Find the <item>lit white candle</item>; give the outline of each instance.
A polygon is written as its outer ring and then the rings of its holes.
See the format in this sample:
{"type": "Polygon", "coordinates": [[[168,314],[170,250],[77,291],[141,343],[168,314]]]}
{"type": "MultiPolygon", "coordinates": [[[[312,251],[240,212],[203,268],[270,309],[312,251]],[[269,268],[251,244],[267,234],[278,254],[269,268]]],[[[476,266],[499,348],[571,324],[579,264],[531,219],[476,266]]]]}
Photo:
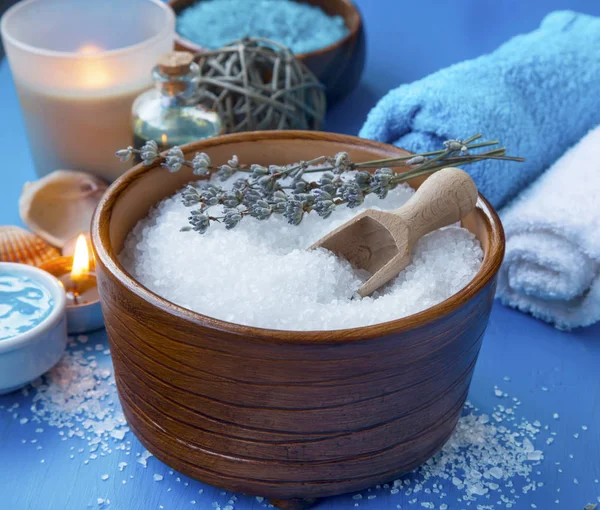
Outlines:
{"type": "Polygon", "coordinates": [[[88,171],[112,181],[126,169],[114,156],[116,150],[132,143],[131,106],[136,96],[151,85],[151,71],[160,55],[172,49],[174,34],[174,14],[170,8],[158,0],[87,0],[26,0],[17,4],[4,15],[1,26],[3,39],[19,95],[37,173],[43,175],[59,168],[88,171]]]}

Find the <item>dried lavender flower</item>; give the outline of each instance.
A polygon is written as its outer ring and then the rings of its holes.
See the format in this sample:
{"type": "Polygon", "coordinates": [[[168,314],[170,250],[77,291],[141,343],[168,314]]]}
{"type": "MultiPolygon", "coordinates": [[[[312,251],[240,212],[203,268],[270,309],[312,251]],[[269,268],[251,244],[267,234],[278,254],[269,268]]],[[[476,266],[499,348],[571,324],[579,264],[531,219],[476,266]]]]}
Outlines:
{"type": "Polygon", "coordinates": [[[267,175],[258,179],[258,183],[264,193],[269,194],[274,191],[276,182],[276,178],[272,175],[267,175]]]}
{"type": "Polygon", "coordinates": [[[140,151],[140,157],[144,165],[149,166],[155,161],[158,156],[159,151],[158,144],[153,140],[148,140],[142,147],[140,151]]]}
{"type": "Polygon", "coordinates": [[[376,170],[372,178],[371,185],[372,191],[377,194],[380,199],[384,199],[389,191],[392,187],[392,178],[395,174],[391,168],[382,168],[377,170],[376,170]]]}
{"type": "Polygon", "coordinates": [[[168,150],[166,159],[162,166],[168,169],[172,173],[179,171],[185,162],[184,154],[181,149],[177,145],[168,150]]]}
{"type": "Polygon", "coordinates": [[[343,173],[349,171],[353,169],[353,164],[347,152],[341,152],[336,154],[334,158],[335,164],[334,172],[340,174],[338,173],[343,173]]]}
{"type": "Polygon", "coordinates": [[[241,221],[242,217],[241,213],[236,209],[227,209],[224,216],[223,220],[227,229],[232,229],[241,221]]]}
{"type": "Polygon", "coordinates": [[[134,151],[133,147],[130,146],[125,149],[117,150],[116,155],[120,160],[121,162],[125,162],[131,160],[133,157],[134,151]]]}
{"type": "Polygon", "coordinates": [[[415,165],[423,163],[427,160],[426,159],[425,157],[421,155],[416,155],[418,156],[415,156],[406,161],[406,164],[409,165],[415,165]]]}
{"type": "Polygon", "coordinates": [[[243,193],[238,190],[224,192],[222,200],[224,206],[228,208],[235,208],[241,205],[243,197],[243,193]]]}
{"type": "Polygon", "coordinates": [[[228,179],[234,174],[236,170],[228,164],[220,165],[217,175],[221,181],[224,181],[228,179]]]}
{"type": "Polygon", "coordinates": [[[254,179],[258,179],[263,176],[268,175],[269,171],[269,169],[268,168],[261,165],[254,164],[250,166],[251,175],[254,179]]]}
{"type": "Polygon", "coordinates": [[[289,224],[295,225],[299,225],[303,218],[304,213],[303,206],[301,202],[297,200],[289,200],[286,204],[285,210],[283,214],[287,220],[289,224]]]}
{"type": "Polygon", "coordinates": [[[443,144],[448,150],[457,151],[461,151],[463,147],[465,147],[462,141],[458,140],[448,140],[443,143],[443,144]]]}
{"type": "Polygon", "coordinates": [[[203,210],[195,210],[190,213],[188,220],[193,230],[201,234],[205,233],[208,228],[210,224],[210,220],[208,216],[201,211],[203,210]]]}
{"type": "Polygon", "coordinates": [[[271,207],[267,201],[263,200],[259,200],[251,207],[251,215],[259,220],[263,220],[269,218],[273,211],[271,207]]]}
{"type": "Polygon", "coordinates": [[[355,181],[359,186],[362,189],[368,188],[370,185],[372,178],[372,174],[366,171],[359,171],[355,176],[355,181]]]}
{"type": "Polygon", "coordinates": [[[354,164],[346,152],[341,152],[332,157],[321,156],[308,162],[302,161],[288,165],[258,165],[242,166],[237,156],[233,155],[226,164],[217,167],[213,166],[209,156],[204,153],[196,153],[192,161],[186,161],[180,147],[174,147],[168,151],[166,156],[159,156],[157,142],[147,142],[140,150],[129,147],[116,153],[125,162],[138,153],[147,166],[162,157],[162,166],[175,173],[184,165],[190,166],[195,174],[204,176],[215,170],[222,180],[228,179],[236,172],[244,172],[246,177],[234,181],[230,190],[211,183],[200,187],[190,185],[181,192],[183,205],[190,207],[200,205],[189,217],[189,227],[183,227],[183,231],[193,230],[204,234],[212,221],[223,221],[226,228],[233,228],[246,216],[252,216],[258,219],[266,219],[275,214],[282,214],[290,224],[298,225],[305,215],[313,211],[326,219],[340,204],[352,208],[359,206],[369,194],[375,194],[382,199],[401,182],[414,177],[432,173],[450,164],[455,166],[492,158],[510,161],[522,161],[524,159],[506,156],[504,148],[498,148],[472,155],[469,150],[498,144],[497,140],[470,145],[482,135],[476,135],[465,140],[447,140],[444,144],[444,149],[406,157],[391,158],[354,164]],[[317,163],[325,168],[317,181],[306,180],[306,176],[320,170],[309,166],[317,163]],[[218,217],[208,216],[207,209],[214,206],[223,206],[223,216],[218,217]],[[403,167],[407,171],[398,174],[381,163],[391,166],[403,167]],[[377,168],[372,174],[365,169],[377,168]]]}
{"type": "Polygon", "coordinates": [[[348,208],[353,208],[360,206],[364,201],[364,195],[362,190],[358,183],[354,182],[348,182],[343,184],[339,189],[339,195],[341,196],[342,200],[346,202],[348,208]]]}
{"type": "Polygon", "coordinates": [[[202,198],[198,191],[194,186],[188,185],[183,191],[181,195],[183,204],[188,207],[195,205],[201,202],[202,198]]]}
{"type": "Polygon", "coordinates": [[[238,156],[234,154],[230,160],[228,160],[228,165],[233,169],[236,171],[240,168],[238,156]]]}
{"type": "Polygon", "coordinates": [[[294,193],[305,193],[309,191],[310,190],[310,186],[308,182],[301,180],[296,182],[295,181],[293,189],[294,193]]]}
{"type": "Polygon", "coordinates": [[[194,175],[205,176],[209,174],[211,163],[210,157],[205,153],[196,153],[192,161],[192,166],[194,175]]]}

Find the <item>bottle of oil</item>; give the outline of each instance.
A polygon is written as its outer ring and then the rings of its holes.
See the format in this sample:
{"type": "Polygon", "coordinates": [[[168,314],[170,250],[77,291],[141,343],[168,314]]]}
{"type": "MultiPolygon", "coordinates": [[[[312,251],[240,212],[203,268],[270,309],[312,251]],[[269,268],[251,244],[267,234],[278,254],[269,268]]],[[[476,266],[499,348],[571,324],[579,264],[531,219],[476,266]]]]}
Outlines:
{"type": "Polygon", "coordinates": [[[162,56],[153,71],[153,78],[155,82],[155,88],[148,90],[136,98],[132,108],[134,143],[138,149],[148,141],[153,140],[158,144],[160,151],[191,142],[221,134],[223,130],[223,124],[218,114],[199,104],[197,80],[198,76],[198,66],[193,60],[193,54],[186,52],[172,52],[162,56]]]}

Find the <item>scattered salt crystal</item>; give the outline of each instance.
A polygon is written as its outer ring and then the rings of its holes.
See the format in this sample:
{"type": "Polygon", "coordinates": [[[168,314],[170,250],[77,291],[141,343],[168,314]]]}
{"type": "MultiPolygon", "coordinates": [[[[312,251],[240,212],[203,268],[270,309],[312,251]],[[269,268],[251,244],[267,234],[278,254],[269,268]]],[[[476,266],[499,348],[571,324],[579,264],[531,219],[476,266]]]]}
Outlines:
{"type": "Polygon", "coordinates": [[[104,481],[108,480],[109,476],[108,474],[103,474],[101,477],[102,480],[104,481]]]}
{"type": "Polygon", "coordinates": [[[503,395],[503,391],[497,388],[495,390],[495,395],[498,397],[502,397],[503,395]]]}
{"type": "Polygon", "coordinates": [[[358,500],[362,499],[362,495],[360,494],[356,494],[352,496],[352,499],[357,500],[358,500]]]}
{"type": "Polygon", "coordinates": [[[554,419],[558,419],[559,418],[559,414],[558,413],[554,413],[553,416],[554,419]]]}
{"type": "Polygon", "coordinates": [[[157,482],[162,481],[164,477],[162,475],[158,474],[154,474],[153,477],[154,481],[157,482]]]}
{"type": "Polygon", "coordinates": [[[470,282],[481,266],[482,250],[475,236],[463,228],[454,226],[433,232],[416,243],[412,262],[379,297],[351,300],[352,296],[362,281],[349,264],[326,250],[305,250],[311,243],[363,210],[370,207],[394,209],[406,202],[414,192],[408,185],[400,185],[383,201],[371,194],[360,208],[352,209],[341,207],[326,221],[314,214],[308,214],[299,226],[291,226],[279,214],[263,222],[247,216],[235,229],[226,230],[222,224],[213,224],[205,234],[179,232],[181,227],[186,225],[190,210],[182,204],[180,194],[163,201],[129,233],[121,259],[128,271],[147,288],[177,304],[212,317],[241,324],[279,329],[320,330],[357,327],[384,322],[419,312],[443,301],[463,288],[470,282]],[[295,306],[282,307],[280,303],[289,301],[291,295],[295,306]],[[239,298],[241,296],[260,296],[260,300],[239,298]],[[202,253],[202,264],[197,263],[197,253],[202,253]],[[223,288],[234,289],[223,293],[223,288]]]}
{"type": "Polygon", "coordinates": [[[147,459],[153,456],[148,450],[144,450],[137,461],[140,464],[145,468],[147,467],[147,459]]]}
{"type": "Polygon", "coordinates": [[[27,424],[29,421],[29,419],[27,418],[21,418],[19,422],[22,425],[27,424]]]}
{"type": "Polygon", "coordinates": [[[542,386],[541,389],[543,392],[547,392],[548,390],[548,388],[544,386],[542,386]]]}
{"type": "Polygon", "coordinates": [[[488,472],[490,475],[497,479],[501,479],[503,477],[503,473],[502,469],[496,466],[493,466],[488,472]]]}
{"type": "Polygon", "coordinates": [[[582,430],[587,431],[588,429],[589,428],[585,425],[583,425],[581,426],[582,430]]]}

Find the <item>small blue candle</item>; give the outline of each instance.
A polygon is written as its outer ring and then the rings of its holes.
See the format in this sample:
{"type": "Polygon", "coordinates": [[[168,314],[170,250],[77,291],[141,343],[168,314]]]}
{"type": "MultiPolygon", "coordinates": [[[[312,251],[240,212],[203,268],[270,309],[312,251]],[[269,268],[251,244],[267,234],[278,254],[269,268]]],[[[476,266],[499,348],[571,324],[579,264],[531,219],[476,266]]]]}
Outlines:
{"type": "Polygon", "coordinates": [[[43,322],[50,313],[54,305],[54,301],[50,292],[44,285],[28,276],[0,272],[0,341],[13,337],[32,329],[43,322]]]}

